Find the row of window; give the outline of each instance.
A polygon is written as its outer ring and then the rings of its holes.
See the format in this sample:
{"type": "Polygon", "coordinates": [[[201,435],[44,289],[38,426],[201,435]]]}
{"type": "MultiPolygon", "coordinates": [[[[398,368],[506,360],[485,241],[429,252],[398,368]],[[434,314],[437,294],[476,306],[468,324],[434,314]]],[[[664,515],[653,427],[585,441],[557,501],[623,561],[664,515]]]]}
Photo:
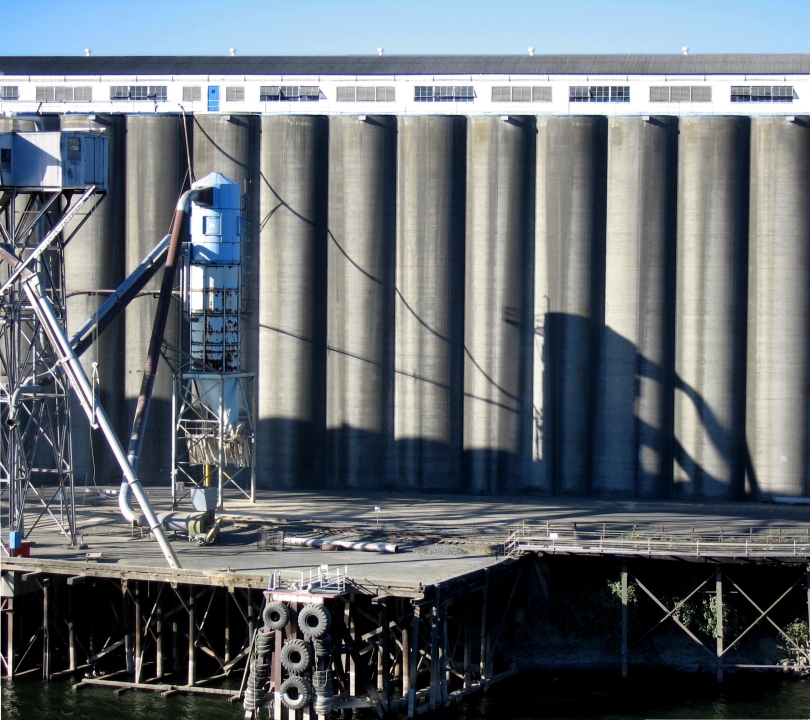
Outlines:
{"type": "Polygon", "coordinates": [[[416,86],[414,96],[415,102],[471,102],[475,99],[474,86],[416,86]]]}
{"type": "MultiPolygon", "coordinates": [[[[796,95],[793,86],[732,86],[731,91],[731,102],[792,102],[796,95]]],[[[712,88],[708,86],[652,86],[650,90],[650,102],[712,102],[712,88]]],[[[630,86],[570,86],[569,91],[569,102],[630,102],[630,86]]],[[[415,102],[472,102],[475,97],[474,86],[415,86],[414,95],[415,102]]],[[[348,86],[337,88],[336,101],[341,102],[394,102],[396,89],[392,86],[348,86]]],[[[523,87],[504,86],[492,88],[492,102],[550,102],[552,98],[552,87],[523,87]]],[[[316,101],[322,97],[319,86],[260,86],[260,101],[316,101]]],[[[40,102],[92,102],[92,86],[37,86],[35,99],[40,102]]],[[[146,100],[164,103],[167,99],[167,86],[133,86],[110,86],[110,101],[131,101],[146,100]]],[[[241,86],[225,87],[225,100],[229,102],[241,102],[245,100],[245,88],[241,86]]],[[[0,101],[19,101],[19,86],[0,86],[0,101]]],[[[201,87],[183,87],[183,102],[196,102],[202,99],[201,87]]]]}
{"type": "Polygon", "coordinates": [[[36,89],[36,100],[40,102],[92,102],[92,86],[80,86],[76,87],[68,86],[38,86],[36,89]]]}
{"type": "Polygon", "coordinates": [[[131,101],[148,100],[156,102],[165,102],[167,99],[167,86],[143,86],[137,85],[133,86],[110,86],[110,101],[131,101]]]}
{"type": "Polygon", "coordinates": [[[337,87],[336,101],[341,102],[391,102],[395,101],[395,87],[391,86],[379,86],[375,87],[355,86],[347,86],[345,87],[337,87]]]}
{"type": "Polygon", "coordinates": [[[551,102],[552,98],[552,87],[521,87],[503,86],[503,87],[492,87],[492,102],[551,102]]]}
{"type": "Polygon", "coordinates": [[[630,98],[630,86],[571,86],[569,89],[569,102],[629,102],[630,98]]]}
{"type": "Polygon", "coordinates": [[[732,86],[731,91],[731,102],[792,102],[795,96],[794,89],[792,86],[732,86]]]}
{"type": "Polygon", "coordinates": [[[650,87],[650,102],[710,102],[712,99],[712,89],[708,86],[677,86],[673,87],[663,86],[661,87],[650,87]]]}

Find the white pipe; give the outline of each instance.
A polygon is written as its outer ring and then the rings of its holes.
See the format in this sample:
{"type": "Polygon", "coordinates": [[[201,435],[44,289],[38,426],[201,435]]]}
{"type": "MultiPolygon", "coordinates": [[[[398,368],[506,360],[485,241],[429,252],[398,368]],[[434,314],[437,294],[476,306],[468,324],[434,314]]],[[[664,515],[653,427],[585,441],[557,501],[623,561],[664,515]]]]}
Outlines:
{"type": "Polygon", "coordinates": [[[284,536],[283,541],[285,545],[304,547],[320,547],[325,544],[332,545],[348,550],[373,552],[388,553],[394,553],[398,552],[398,547],[396,544],[369,542],[361,542],[341,540],[336,540],[325,538],[305,538],[284,536]]]}

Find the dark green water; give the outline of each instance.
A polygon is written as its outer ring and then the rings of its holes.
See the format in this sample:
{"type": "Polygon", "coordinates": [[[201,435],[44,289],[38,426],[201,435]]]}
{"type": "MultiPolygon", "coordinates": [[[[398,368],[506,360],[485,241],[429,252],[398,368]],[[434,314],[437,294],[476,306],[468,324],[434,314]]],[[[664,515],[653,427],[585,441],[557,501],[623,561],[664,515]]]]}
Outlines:
{"type": "MultiPolygon", "coordinates": [[[[622,685],[615,673],[584,672],[558,675],[527,673],[494,686],[488,693],[475,695],[436,714],[440,720],[516,720],[589,718],[595,720],[634,720],[638,718],[810,718],[810,680],[797,681],[779,676],[739,674],[728,677],[721,689],[712,678],[636,670],[626,685],[622,685]]],[[[57,720],[61,719],[112,720],[241,720],[241,708],[220,698],[174,696],[167,698],[148,693],[129,693],[119,696],[107,689],[85,689],[75,693],[70,682],[45,683],[24,679],[2,685],[2,720],[57,720]]],[[[355,718],[377,717],[365,713],[355,718]]]]}

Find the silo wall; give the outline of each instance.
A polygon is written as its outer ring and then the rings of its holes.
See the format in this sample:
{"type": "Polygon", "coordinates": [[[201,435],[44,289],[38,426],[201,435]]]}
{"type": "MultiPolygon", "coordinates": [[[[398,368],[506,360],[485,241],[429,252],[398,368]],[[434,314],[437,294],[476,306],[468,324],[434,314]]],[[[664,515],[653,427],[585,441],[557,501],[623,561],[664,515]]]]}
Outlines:
{"type": "MultiPolygon", "coordinates": [[[[68,225],[64,233],[66,244],[64,255],[67,303],[67,328],[69,336],[81,327],[109,296],[103,291],[115,289],[124,277],[125,265],[124,214],[125,172],[125,119],[119,115],[74,116],[61,117],[61,130],[66,131],[75,128],[99,130],[109,139],[108,189],[95,205],[90,200],[68,225]]],[[[81,357],[82,364],[89,378],[94,379],[93,363],[97,363],[97,380],[100,400],[119,436],[127,439],[128,432],[125,402],[125,370],[121,359],[124,355],[125,337],[123,318],[118,318],[81,357]]],[[[120,477],[120,470],[100,431],[91,431],[88,419],[75,397],[71,395],[72,448],[74,475],[76,485],[116,483],[120,477]]]]}
{"type": "Polygon", "coordinates": [[[393,478],[394,312],[394,287],[395,283],[397,118],[383,115],[358,117],[329,117],[329,133],[327,361],[327,438],[328,484],[335,488],[384,489],[393,478]]]}
{"type": "Polygon", "coordinates": [[[395,321],[395,432],[399,489],[457,491],[461,489],[464,321],[464,234],[466,117],[400,117],[398,121],[396,274],[395,321]]]}
{"type": "Polygon", "coordinates": [[[677,119],[655,116],[645,119],[641,117],[612,117],[608,122],[608,144],[604,322],[601,332],[594,447],[593,492],[620,493],[642,497],[659,497],[669,494],[671,475],[671,437],[674,324],[676,187],[677,183],[677,119]]]}
{"type": "Polygon", "coordinates": [[[674,436],[674,492],[677,496],[732,499],[742,494],[745,453],[745,347],[747,302],[750,121],[747,117],[686,117],[679,120],[676,357],[674,436]]]}
{"type": "Polygon", "coordinates": [[[303,488],[319,486],[325,482],[326,338],[326,239],[328,124],[327,117],[262,117],[260,181],[260,231],[259,334],[257,450],[257,484],[261,487],[303,488]]]}
{"type": "Polygon", "coordinates": [[[532,484],[539,490],[563,493],[587,493],[590,489],[594,403],[599,340],[603,317],[607,160],[607,119],[599,116],[575,117],[540,117],[537,121],[537,163],[534,307],[533,457],[532,484]]]}
{"type": "Polygon", "coordinates": [[[526,462],[530,445],[531,391],[531,366],[528,358],[531,346],[531,268],[533,264],[533,195],[535,118],[523,117],[469,117],[467,133],[467,166],[465,271],[464,446],[465,491],[486,494],[518,491],[526,485],[526,462]]]}
{"type": "MultiPolygon", "coordinates": [[[[169,233],[176,203],[183,189],[188,170],[188,157],[182,115],[132,115],[127,117],[126,170],[126,274],[130,274],[162,238],[169,233]]],[[[162,360],[158,367],[138,470],[139,477],[143,483],[168,485],[171,481],[171,439],[173,435],[171,409],[173,392],[171,370],[162,360]]],[[[124,357],[127,406],[127,430],[121,439],[125,449],[129,442],[132,421],[141,386],[163,272],[162,268],[125,311],[126,351],[124,357]]],[[[170,312],[164,336],[167,342],[175,346],[180,344],[180,305],[176,302],[170,312]]],[[[192,131],[189,121],[189,139],[192,131]]]]}
{"type": "Polygon", "coordinates": [[[799,497],[808,495],[808,371],[810,356],[810,183],[810,118],[757,117],[751,119],[751,161],[746,416],[746,437],[751,460],[747,475],[748,489],[756,498],[779,496],[799,497]]]}

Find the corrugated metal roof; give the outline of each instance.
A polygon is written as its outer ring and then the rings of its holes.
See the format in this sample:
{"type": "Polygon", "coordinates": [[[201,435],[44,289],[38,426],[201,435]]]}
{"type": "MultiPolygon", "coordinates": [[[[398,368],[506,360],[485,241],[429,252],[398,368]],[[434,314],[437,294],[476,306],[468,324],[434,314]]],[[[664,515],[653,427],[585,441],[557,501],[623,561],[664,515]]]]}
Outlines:
{"type": "Polygon", "coordinates": [[[6,75],[249,75],[450,75],[490,74],[655,75],[763,74],[761,75],[810,74],[810,54],[698,54],[692,55],[434,55],[290,56],[0,56],[0,72],[6,75]]]}

